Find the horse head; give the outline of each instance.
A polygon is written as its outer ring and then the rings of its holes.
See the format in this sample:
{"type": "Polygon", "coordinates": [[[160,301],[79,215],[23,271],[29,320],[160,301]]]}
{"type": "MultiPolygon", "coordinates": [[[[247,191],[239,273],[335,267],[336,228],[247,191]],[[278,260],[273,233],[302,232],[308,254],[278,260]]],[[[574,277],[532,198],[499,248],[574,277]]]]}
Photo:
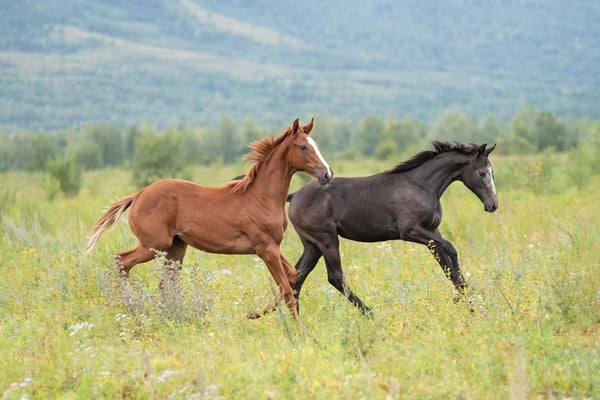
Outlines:
{"type": "Polygon", "coordinates": [[[314,126],[314,118],[312,118],[310,123],[305,125],[300,125],[298,118],[293,123],[290,135],[291,141],[288,152],[288,160],[293,169],[298,171],[302,171],[314,177],[316,177],[321,185],[329,183],[332,178],[333,173],[330,167],[319,151],[317,143],[309,135],[314,126]]]}
{"type": "Polygon", "coordinates": [[[498,207],[498,202],[494,179],[494,175],[492,167],[488,158],[489,154],[495,149],[495,144],[488,149],[485,143],[475,151],[472,159],[463,170],[461,175],[461,179],[466,186],[479,198],[484,205],[485,211],[490,212],[496,211],[498,207]]]}

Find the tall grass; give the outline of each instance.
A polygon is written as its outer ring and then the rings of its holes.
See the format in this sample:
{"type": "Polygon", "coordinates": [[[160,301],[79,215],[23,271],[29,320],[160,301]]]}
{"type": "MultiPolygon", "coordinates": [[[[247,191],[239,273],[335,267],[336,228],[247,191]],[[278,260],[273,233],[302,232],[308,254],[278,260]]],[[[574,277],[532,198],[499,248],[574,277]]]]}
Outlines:
{"type": "MultiPolygon", "coordinates": [[[[304,285],[300,301],[301,325],[297,328],[285,307],[259,320],[246,320],[246,312],[259,309],[271,299],[276,290],[262,261],[253,256],[222,256],[190,250],[180,273],[164,276],[180,269],[159,254],[155,261],[134,268],[127,288],[113,270],[112,254],[135,246],[135,241],[126,224],[118,224],[103,236],[92,254],[82,253],[88,229],[112,199],[133,192],[125,171],[99,171],[86,174],[78,197],[47,200],[43,175],[3,174],[0,230],[0,391],[4,399],[39,398],[298,398],[306,399],[355,398],[463,398],[468,399],[597,398],[600,388],[600,221],[597,204],[600,180],[591,176],[589,185],[559,187],[552,175],[545,184],[553,190],[536,190],[533,183],[512,184],[507,173],[517,161],[501,158],[495,162],[501,208],[494,214],[485,214],[479,201],[460,184],[452,186],[443,199],[445,213],[441,231],[456,247],[470,286],[469,303],[453,304],[454,289],[425,247],[402,242],[370,243],[341,242],[343,265],[350,285],[375,312],[374,319],[365,318],[327,283],[325,268],[320,264],[304,285]],[[158,290],[160,279],[172,283],[158,290]]],[[[199,169],[193,179],[215,185],[240,173],[243,166],[199,169]]],[[[284,238],[283,252],[294,263],[302,249],[291,227],[284,238]]],[[[343,174],[370,173],[390,167],[367,162],[337,167],[343,174]]],[[[303,182],[295,180],[292,190],[303,182]]]]}

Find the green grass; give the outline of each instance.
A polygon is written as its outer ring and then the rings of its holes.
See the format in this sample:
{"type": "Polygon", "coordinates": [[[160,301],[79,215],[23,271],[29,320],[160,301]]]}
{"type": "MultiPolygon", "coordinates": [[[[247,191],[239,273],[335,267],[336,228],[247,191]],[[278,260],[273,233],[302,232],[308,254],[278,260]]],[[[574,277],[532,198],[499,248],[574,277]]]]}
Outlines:
{"type": "MultiPolygon", "coordinates": [[[[113,198],[133,192],[126,171],[99,171],[86,174],[82,191],[77,198],[47,200],[44,175],[2,174],[0,204],[0,390],[3,398],[224,398],[303,399],[462,398],[467,399],[598,398],[600,391],[600,292],[598,178],[581,190],[569,187],[545,195],[524,189],[499,188],[500,208],[496,214],[485,214],[479,201],[460,184],[453,185],[444,198],[445,214],[441,232],[455,244],[471,289],[472,314],[464,303],[453,304],[454,291],[426,247],[400,242],[366,244],[343,241],[341,248],[344,266],[350,286],[375,312],[374,319],[366,319],[327,283],[325,269],[321,263],[304,286],[301,299],[301,328],[297,328],[285,307],[259,320],[246,320],[245,313],[267,304],[275,289],[265,266],[254,256],[220,256],[189,250],[181,275],[181,295],[167,303],[156,288],[163,263],[158,261],[136,267],[132,272],[130,299],[138,303],[127,302],[113,270],[111,255],[134,245],[135,240],[125,224],[118,224],[103,236],[91,255],[83,254],[87,231],[113,198]]],[[[216,185],[246,169],[238,167],[198,168],[194,180],[216,185]]],[[[284,254],[294,263],[301,252],[299,241],[290,227],[283,243],[284,254]]],[[[386,166],[356,163],[337,166],[343,174],[376,172],[386,166]]],[[[495,166],[497,175],[502,175],[502,159],[495,166]]],[[[294,179],[293,189],[302,184],[302,179],[294,179]]]]}

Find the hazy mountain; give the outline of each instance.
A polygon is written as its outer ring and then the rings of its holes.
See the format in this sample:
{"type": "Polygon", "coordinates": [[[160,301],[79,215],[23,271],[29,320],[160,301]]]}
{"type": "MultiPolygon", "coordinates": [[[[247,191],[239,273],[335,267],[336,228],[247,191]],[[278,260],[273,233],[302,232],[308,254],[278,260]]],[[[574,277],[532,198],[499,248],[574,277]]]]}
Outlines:
{"type": "Polygon", "coordinates": [[[159,127],[173,124],[212,125],[225,114],[238,120],[248,117],[261,124],[286,122],[298,116],[304,119],[316,114],[355,119],[371,114],[432,118],[450,107],[477,117],[490,113],[506,118],[525,104],[560,114],[600,119],[600,1],[491,0],[403,1],[263,1],[142,0],[122,1],[49,0],[0,2],[0,131],[31,130],[59,130],[94,121],[124,125],[149,123],[159,127]]]}

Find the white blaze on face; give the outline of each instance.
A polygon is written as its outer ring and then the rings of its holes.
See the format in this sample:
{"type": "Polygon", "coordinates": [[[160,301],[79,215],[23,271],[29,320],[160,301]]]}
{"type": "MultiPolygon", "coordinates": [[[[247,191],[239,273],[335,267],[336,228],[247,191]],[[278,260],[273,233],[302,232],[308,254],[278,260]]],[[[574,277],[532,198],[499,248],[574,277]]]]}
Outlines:
{"type": "Polygon", "coordinates": [[[307,138],[309,144],[312,146],[315,152],[319,159],[326,168],[328,172],[329,176],[332,176],[332,172],[329,165],[328,164],[321,154],[319,150],[316,142],[310,137],[307,138]]]}
{"type": "Polygon", "coordinates": [[[497,195],[494,180],[493,171],[491,166],[488,166],[488,169],[487,176],[489,176],[489,182],[487,182],[487,185],[489,189],[494,195],[495,196],[497,195]]]}

